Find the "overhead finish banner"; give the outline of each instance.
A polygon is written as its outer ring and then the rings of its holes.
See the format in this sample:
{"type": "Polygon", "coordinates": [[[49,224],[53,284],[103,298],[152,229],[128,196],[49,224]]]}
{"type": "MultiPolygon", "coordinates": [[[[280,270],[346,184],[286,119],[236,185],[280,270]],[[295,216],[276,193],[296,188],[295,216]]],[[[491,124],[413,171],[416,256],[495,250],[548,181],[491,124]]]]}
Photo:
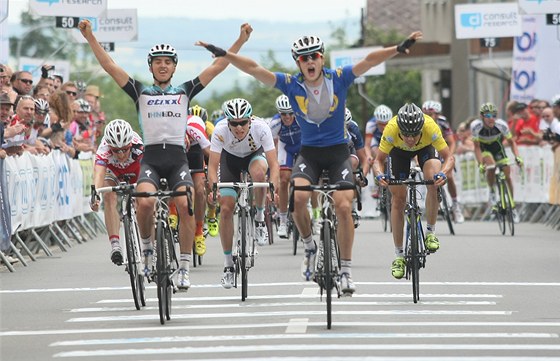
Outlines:
{"type": "Polygon", "coordinates": [[[560,13],[560,0],[519,0],[519,6],[522,11],[526,14],[539,14],[556,13],[560,13]]]}
{"type": "MultiPolygon", "coordinates": [[[[92,24],[92,29],[94,34],[99,42],[127,42],[137,40],[138,34],[138,30],[137,9],[108,9],[104,15],[96,18],[86,17],[92,24]]],[[[72,35],[77,42],[84,43],[88,42],[83,37],[78,29],[72,31],[72,35]]]]}
{"type": "Polygon", "coordinates": [[[518,11],[518,3],[492,3],[488,4],[484,4],[465,4],[455,5],[455,30],[457,39],[496,38],[517,36],[521,35],[521,29],[522,21],[518,11]]]}
{"type": "Polygon", "coordinates": [[[36,14],[42,16],[90,16],[94,17],[101,16],[107,9],[107,4],[108,0],[78,0],[80,1],[72,0],[29,0],[29,8],[36,14]]]}

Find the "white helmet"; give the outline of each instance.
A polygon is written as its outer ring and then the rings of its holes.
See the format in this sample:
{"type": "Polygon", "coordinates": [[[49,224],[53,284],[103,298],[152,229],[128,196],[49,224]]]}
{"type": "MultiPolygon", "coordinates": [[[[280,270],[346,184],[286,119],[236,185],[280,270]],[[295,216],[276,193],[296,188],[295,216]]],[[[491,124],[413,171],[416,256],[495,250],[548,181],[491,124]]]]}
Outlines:
{"type": "Polygon", "coordinates": [[[108,123],[104,131],[104,138],[107,143],[110,147],[117,148],[122,148],[127,146],[132,143],[133,137],[133,130],[129,123],[124,120],[120,119],[115,119],[108,123]]]}
{"type": "Polygon", "coordinates": [[[74,102],[79,105],[80,109],[80,111],[90,113],[92,110],[90,104],[85,100],[81,98],[77,99],[74,102]]]}
{"type": "Polygon", "coordinates": [[[298,39],[293,43],[291,51],[293,59],[295,60],[301,55],[305,55],[313,53],[318,52],[322,54],[324,53],[324,43],[319,37],[315,36],[303,36],[298,39]]]}
{"type": "Polygon", "coordinates": [[[252,114],[252,108],[249,102],[242,98],[236,98],[227,101],[223,104],[223,108],[224,114],[228,119],[241,119],[250,117],[252,114]]]}
{"type": "Polygon", "coordinates": [[[376,120],[376,122],[384,124],[388,122],[393,116],[392,110],[387,106],[382,104],[382,105],[377,106],[374,111],[374,116],[376,120]]]}
{"type": "Polygon", "coordinates": [[[278,112],[287,113],[288,113],[292,112],[292,108],[289,99],[286,95],[283,94],[276,98],[276,107],[278,112]]]}
{"type": "Polygon", "coordinates": [[[440,114],[442,110],[442,106],[440,102],[431,100],[428,100],[424,102],[422,106],[422,110],[425,112],[430,111],[440,114]]]}
{"type": "Polygon", "coordinates": [[[345,108],[345,122],[346,124],[353,120],[351,112],[348,108],[345,108]]]}
{"type": "Polygon", "coordinates": [[[46,100],[39,98],[35,99],[34,98],[35,108],[35,112],[43,115],[48,114],[50,109],[49,104],[46,100]]]}
{"type": "Polygon", "coordinates": [[[174,63],[177,64],[178,60],[178,58],[176,50],[171,45],[167,44],[157,44],[151,48],[148,54],[148,63],[150,66],[154,57],[171,57],[174,63]]]}

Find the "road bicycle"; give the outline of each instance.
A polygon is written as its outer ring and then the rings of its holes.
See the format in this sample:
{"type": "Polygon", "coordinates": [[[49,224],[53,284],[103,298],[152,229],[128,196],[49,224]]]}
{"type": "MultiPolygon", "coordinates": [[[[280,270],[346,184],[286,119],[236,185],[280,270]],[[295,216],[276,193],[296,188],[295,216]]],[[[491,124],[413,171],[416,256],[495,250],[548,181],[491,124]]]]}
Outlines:
{"type": "Polygon", "coordinates": [[[293,255],[297,254],[298,243],[300,243],[300,234],[295,222],[291,211],[288,211],[286,227],[287,227],[287,235],[288,239],[292,241],[293,249],[293,255]]]}
{"type": "MultiPolygon", "coordinates": [[[[197,268],[197,265],[202,265],[203,255],[198,255],[196,252],[196,245],[194,241],[193,243],[192,254],[192,261],[193,267],[197,268]]],[[[205,184],[207,180],[207,169],[206,167],[203,169],[190,169],[190,172],[191,176],[195,174],[204,174],[205,178],[205,184]]],[[[178,237],[177,232],[178,232],[178,228],[174,228],[173,230],[174,232],[174,236],[178,237]]],[[[208,234],[207,230],[206,232],[203,233],[204,237],[207,238],[208,234]]]]}
{"type": "MultiPolygon", "coordinates": [[[[392,232],[391,217],[391,193],[387,187],[380,187],[378,192],[377,205],[377,209],[379,212],[383,231],[387,233],[387,229],[392,232]]],[[[390,177],[390,167],[391,158],[388,156],[385,165],[385,176],[390,177]]]]}
{"type": "Polygon", "coordinates": [[[156,282],[160,322],[163,326],[166,320],[170,320],[172,294],[176,291],[175,282],[175,278],[179,269],[179,262],[178,257],[180,250],[178,239],[173,236],[171,228],[168,223],[169,213],[169,207],[168,202],[171,197],[187,196],[188,202],[188,212],[191,217],[193,215],[191,193],[189,189],[185,191],[172,191],[168,190],[168,184],[166,178],[161,178],[159,184],[159,189],[154,192],[134,192],[130,195],[134,197],[156,197],[155,216],[155,239],[154,262],[156,266],[152,276],[156,282]]]}
{"type": "MultiPolygon", "coordinates": [[[[289,211],[293,213],[294,207],[294,192],[298,191],[319,192],[318,201],[322,211],[322,218],[321,239],[317,247],[317,255],[315,259],[315,266],[314,281],[319,285],[322,299],[323,292],[326,292],[327,329],[331,329],[332,321],[332,292],[335,291],[338,298],[342,296],[340,284],[340,260],[337,236],[337,227],[338,221],[336,217],[333,195],[334,192],[340,190],[356,190],[356,186],[352,184],[330,184],[327,174],[324,172],[322,176],[322,182],[318,185],[295,186],[292,180],[289,204],[289,211]]],[[[308,273],[307,280],[309,281],[312,275],[308,273]]],[[[361,203],[358,198],[359,206],[361,209],[361,203]]]]}
{"type": "Polygon", "coordinates": [[[416,180],[417,170],[412,168],[408,179],[402,180],[391,179],[387,181],[389,185],[403,185],[407,186],[408,195],[405,207],[406,225],[404,255],[406,267],[406,279],[412,280],[413,298],[414,303],[418,303],[420,296],[420,291],[419,274],[420,268],[425,268],[426,261],[426,257],[431,252],[425,248],[424,241],[425,238],[421,220],[421,210],[417,202],[417,195],[418,191],[417,186],[434,184],[434,180],[416,180]]]}
{"type": "Polygon", "coordinates": [[[267,229],[268,239],[269,245],[272,245],[274,242],[274,232],[278,230],[279,218],[277,210],[273,202],[267,199],[266,203],[264,213],[265,224],[267,229]]]}
{"type": "Polygon", "coordinates": [[[129,184],[128,180],[116,186],[109,186],[96,189],[94,185],[91,185],[91,196],[92,202],[97,198],[97,194],[111,192],[115,192],[120,198],[120,218],[123,226],[127,259],[125,265],[126,270],[129,275],[132,293],[135,306],[137,310],[146,305],[144,277],[142,270],[143,263],[142,262],[140,238],[136,214],[135,203],[131,196],[135,188],[135,184],[129,184]]]}
{"type": "Polygon", "coordinates": [[[507,223],[511,236],[514,236],[514,222],[513,211],[515,204],[511,191],[509,188],[503,168],[511,165],[506,163],[507,164],[489,165],[485,167],[486,171],[495,171],[496,184],[498,192],[498,199],[493,207],[493,212],[499,225],[500,231],[502,235],[506,235],[506,223],[507,223]]]}
{"type": "Polygon", "coordinates": [[[247,171],[241,171],[240,182],[222,182],[214,183],[213,190],[214,204],[216,201],[217,188],[233,188],[237,190],[237,200],[235,212],[237,216],[237,228],[238,228],[236,240],[233,245],[232,253],[234,265],[234,287],[237,288],[238,282],[238,278],[241,278],[241,300],[245,301],[248,295],[248,272],[254,265],[257,252],[256,246],[255,227],[254,219],[256,212],[253,202],[254,198],[253,192],[254,188],[269,188],[272,196],[274,191],[272,183],[264,182],[252,182],[247,171]]]}

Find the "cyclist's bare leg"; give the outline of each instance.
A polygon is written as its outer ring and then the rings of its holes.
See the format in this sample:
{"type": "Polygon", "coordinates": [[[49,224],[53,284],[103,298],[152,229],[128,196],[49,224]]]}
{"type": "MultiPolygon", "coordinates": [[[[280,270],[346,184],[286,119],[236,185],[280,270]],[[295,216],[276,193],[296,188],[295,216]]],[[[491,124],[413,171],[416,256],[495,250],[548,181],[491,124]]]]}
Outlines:
{"type": "MultiPolygon", "coordinates": [[[[175,197],[173,199],[176,205],[178,211],[179,221],[179,229],[178,231],[181,254],[191,254],[193,245],[195,226],[195,222],[194,217],[189,215],[188,210],[188,202],[187,197],[183,196],[175,197]]],[[[176,189],[178,191],[186,191],[186,186],[181,186],[176,189]]],[[[191,187],[191,193],[193,190],[191,187]]]]}
{"type": "MultiPolygon", "coordinates": [[[[431,225],[435,225],[436,223],[439,205],[437,194],[437,187],[432,185],[427,185],[427,192],[425,204],[426,208],[426,216],[427,224],[431,225]]],[[[429,159],[424,163],[423,167],[424,179],[434,179],[435,174],[441,171],[441,161],[438,159],[429,159]]]]}
{"type": "MultiPolygon", "coordinates": [[[[117,206],[117,202],[118,198],[116,192],[109,192],[103,193],[104,211],[104,215],[105,223],[108,235],[110,237],[114,235],[119,236],[120,228],[120,223],[118,210],[117,206]]],[[[103,186],[105,187],[117,185],[112,181],[105,179],[103,186]]]]}
{"type": "MultiPolygon", "coordinates": [[[[154,218],[154,212],[155,200],[151,197],[143,198],[145,197],[138,197],[137,200],[137,217],[141,239],[151,238],[153,242],[154,218]]],[[[149,182],[142,182],[137,185],[136,190],[138,192],[156,192],[156,186],[149,182]]]]}
{"type": "MultiPolygon", "coordinates": [[[[311,227],[311,221],[307,206],[308,203],[311,196],[311,192],[299,191],[294,193],[294,208],[293,217],[300,234],[302,238],[306,238],[310,236],[312,232],[311,227]]],[[[311,184],[308,180],[304,178],[299,177],[294,179],[294,186],[305,186],[311,184]]]]}
{"type": "Polygon", "coordinates": [[[511,174],[511,167],[509,166],[507,166],[503,168],[503,170],[506,180],[507,184],[511,194],[513,200],[513,185],[510,174],[511,174]]]}
{"type": "Polygon", "coordinates": [[[447,177],[447,184],[449,193],[452,199],[455,200],[457,199],[457,189],[453,173],[452,171],[447,177]]]}
{"type": "Polygon", "coordinates": [[[220,228],[219,230],[222,247],[224,253],[231,253],[232,249],[233,238],[234,232],[234,226],[233,215],[235,207],[235,198],[231,196],[220,196],[220,228]]]}
{"type": "MultiPolygon", "coordinates": [[[[249,167],[249,171],[251,178],[253,182],[266,182],[266,178],[268,167],[267,162],[263,159],[253,159],[250,163],[249,167]]],[[[265,205],[267,188],[259,187],[253,189],[255,196],[256,206],[263,209],[265,205]]]]}
{"type": "Polygon", "coordinates": [[[355,230],[352,215],[352,201],[354,197],[354,190],[343,190],[341,191],[334,192],[333,196],[338,222],[337,236],[340,250],[340,258],[343,260],[352,260],[352,249],[354,238],[354,232],[355,230]]]}
{"type": "MultiPolygon", "coordinates": [[[[491,191],[494,190],[495,182],[495,170],[491,170],[486,172],[486,174],[487,182],[491,191]]],[[[484,156],[482,162],[486,167],[495,165],[495,162],[492,156],[484,156]]]]}
{"type": "Polygon", "coordinates": [[[205,178],[204,174],[198,173],[192,175],[193,180],[195,189],[194,198],[194,214],[196,223],[203,224],[206,210],[206,199],[205,178]]]}
{"type": "Polygon", "coordinates": [[[406,201],[406,187],[396,186],[389,186],[391,194],[391,219],[393,238],[395,248],[402,249],[403,247],[403,239],[404,217],[404,212],[406,201]]]}
{"type": "Polygon", "coordinates": [[[280,188],[278,191],[279,199],[279,203],[278,208],[281,213],[288,213],[288,205],[289,189],[290,181],[292,173],[291,169],[280,169],[280,188]]]}

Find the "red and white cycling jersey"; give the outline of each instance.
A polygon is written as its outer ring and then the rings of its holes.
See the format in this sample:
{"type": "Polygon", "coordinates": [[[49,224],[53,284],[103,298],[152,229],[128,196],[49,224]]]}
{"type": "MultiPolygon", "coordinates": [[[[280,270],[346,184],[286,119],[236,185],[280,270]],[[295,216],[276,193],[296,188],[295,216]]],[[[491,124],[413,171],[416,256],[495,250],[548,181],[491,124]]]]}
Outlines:
{"type": "Polygon", "coordinates": [[[206,127],[205,123],[201,118],[197,116],[192,115],[187,117],[187,134],[189,138],[191,147],[193,145],[199,144],[202,149],[205,149],[210,146],[210,142],[207,136],[206,131],[206,127]]]}
{"type": "Polygon", "coordinates": [[[132,148],[129,157],[123,162],[119,162],[112,152],[111,148],[106,142],[105,138],[102,139],[95,156],[95,164],[106,167],[115,174],[119,178],[123,175],[133,173],[138,175],[140,170],[140,162],[143,156],[144,148],[142,140],[138,134],[134,131],[132,142],[132,148]]]}

